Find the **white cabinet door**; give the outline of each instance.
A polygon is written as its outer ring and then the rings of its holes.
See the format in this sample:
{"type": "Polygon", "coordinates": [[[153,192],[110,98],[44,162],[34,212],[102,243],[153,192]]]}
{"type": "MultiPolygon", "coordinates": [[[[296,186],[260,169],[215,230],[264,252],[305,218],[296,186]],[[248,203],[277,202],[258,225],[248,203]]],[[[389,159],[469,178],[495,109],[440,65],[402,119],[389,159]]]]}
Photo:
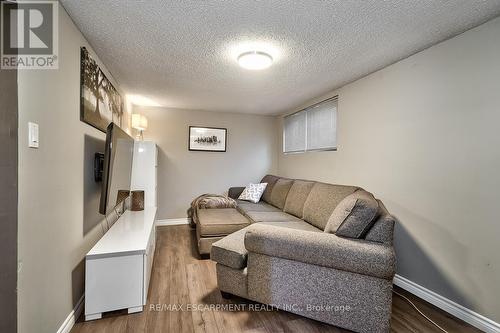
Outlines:
{"type": "Polygon", "coordinates": [[[131,185],[131,190],[145,190],[145,207],[156,207],[157,203],[157,147],[154,142],[140,141],[136,141],[134,147],[134,153],[132,170],[131,185]]]}
{"type": "Polygon", "coordinates": [[[148,245],[148,248],[144,257],[144,280],[143,305],[146,305],[149,287],[150,277],[151,279],[152,268],[154,257],[156,245],[156,228],[153,228],[153,231],[151,233],[151,238],[148,245]]]}
{"type": "Polygon", "coordinates": [[[85,314],[87,315],[105,312],[120,309],[130,308],[142,306],[143,286],[143,275],[144,255],[139,255],[117,256],[113,257],[90,259],[86,260],[86,283],[85,314]]]}

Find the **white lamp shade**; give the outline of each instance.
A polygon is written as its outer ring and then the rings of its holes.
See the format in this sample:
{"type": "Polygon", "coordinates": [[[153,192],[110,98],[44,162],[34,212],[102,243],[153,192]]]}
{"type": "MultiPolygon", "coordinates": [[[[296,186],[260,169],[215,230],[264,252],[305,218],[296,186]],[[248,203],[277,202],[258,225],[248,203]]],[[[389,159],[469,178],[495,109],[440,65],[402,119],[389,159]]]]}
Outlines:
{"type": "Polygon", "coordinates": [[[141,115],[139,114],[132,114],[132,125],[131,123],[132,128],[138,129],[140,127],[141,119],[141,115]]]}
{"type": "Polygon", "coordinates": [[[148,125],[148,121],[146,117],[145,116],[141,116],[141,120],[140,125],[141,123],[141,127],[143,130],[147,129],[148,125]]]}
{"type": "Polygon", "coordinates": [[[147,129],[148,125],[148,122],[146,117],[140,114],[132,114],[132,125],[131,123],[132,128],[134,128],[142,131],[147,129]]]}

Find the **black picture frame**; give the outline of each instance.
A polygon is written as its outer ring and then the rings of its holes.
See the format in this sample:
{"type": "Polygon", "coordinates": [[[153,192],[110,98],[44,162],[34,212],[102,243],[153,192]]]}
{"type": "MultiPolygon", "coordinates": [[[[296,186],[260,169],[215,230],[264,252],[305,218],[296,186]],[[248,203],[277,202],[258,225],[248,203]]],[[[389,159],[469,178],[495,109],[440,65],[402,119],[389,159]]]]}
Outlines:
{"type": "Polygon", "coordinates": [[[189,126],[188,135],[188,151],[214,152],[226,152],[227,148],[227,128],[212,127],[202,126],[189,126]],[[202,137],[193,132],[197,130],[202,130],[207,132],[207,137],[202,137]],[[206,142],[197,142],[196,139],[206,139],[206,142]],[[218,146],[220,143],[220,147],[215,149],[213,148],[218,146]],[[212,140],[218,141],[215,144],[212,140]]]}

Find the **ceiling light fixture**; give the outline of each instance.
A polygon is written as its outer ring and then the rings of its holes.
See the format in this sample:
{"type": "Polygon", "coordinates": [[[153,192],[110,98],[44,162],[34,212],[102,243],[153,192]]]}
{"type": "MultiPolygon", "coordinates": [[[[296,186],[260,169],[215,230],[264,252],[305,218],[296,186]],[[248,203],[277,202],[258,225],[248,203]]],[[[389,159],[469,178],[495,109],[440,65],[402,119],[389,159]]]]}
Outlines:
{"type": "Polygon", "coordinates": [[[249,51],[251,52],[246,52],[239,55],[237,59],[239,65],[243,68],[250,70],[260,70],[268,68],[272,65],[273,59],[270,55],[264,52],[256,51],[249,51]]]}

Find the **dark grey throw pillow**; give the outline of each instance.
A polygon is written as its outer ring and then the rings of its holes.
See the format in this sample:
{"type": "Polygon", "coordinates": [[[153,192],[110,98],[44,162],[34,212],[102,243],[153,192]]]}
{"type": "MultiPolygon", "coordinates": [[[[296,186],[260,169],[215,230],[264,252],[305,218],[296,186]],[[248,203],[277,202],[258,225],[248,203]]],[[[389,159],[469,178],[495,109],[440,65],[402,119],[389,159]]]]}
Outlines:
{"type": "Polygon", "coordinates": [[[378,213],[378,202],[371,193],[360,189],[343,199],[337,206],[330,217],[324,232],[334,233],[338,236],[350,238],[362,238],[371,227],[378,213]]]}

